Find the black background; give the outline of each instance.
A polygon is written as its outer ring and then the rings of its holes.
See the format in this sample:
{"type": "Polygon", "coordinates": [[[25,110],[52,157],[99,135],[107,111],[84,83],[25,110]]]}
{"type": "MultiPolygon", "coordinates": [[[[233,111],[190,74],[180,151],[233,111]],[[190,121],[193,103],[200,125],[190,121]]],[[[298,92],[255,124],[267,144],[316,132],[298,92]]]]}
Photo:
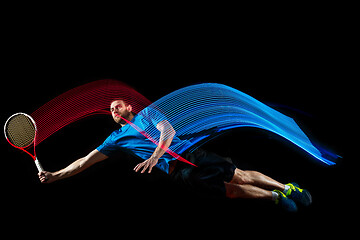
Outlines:
{"type": "MultiPolygon", "coordinates": [[[[354,160],[345,149],[351,137],[356,137],[349,122],[351,109],[346,108],[352,101],[352,91],[355,87],[351,73],[354,66],[352,62],[349,31],[335,18],[318,17],[316,13],[310,22],[302,18],[286,21],[280,18],[258,20],[254,17],[247,21],[230,19],[222,23],[215,21],[194,23],[190,29],[181,24],[154,26],[143,22],[131,30],[85,27],[77,24],[71,29],[61,29],[62,23],[38,27],[25,23],[9,28],[4,58],[1,123],[5,122],[10,115],[17,112],[31,113],[51,99],[70,89],[89,82],[102,79],[114,79],[127,83],[152,101],[182,87],[201,82],[216,82],[226,84],[248,94],[265,103],[289,106],[274,108],[293,118],[309,136],[343,157],[336,166],[330,167],[323,165],[291,144],[268,132],[249,128],[232,130],[206,144],[204,148],[224,156],[230,156],[239,168],[260,171],[284,183],[295,181],[312,193],[314,203],[308,208],[300,208],[298,214],[286,214],[271,202],[252,200],[238,200],[220,199],[199,195],[184,189],[157,169],[151,175],[132,172],[137,160],[122,153],[101,163],[74,177],[51,184],[40,184],[36,174],[36,169],[29,156],[11,147],[5,139],[1,140],[4,166],[2,172],[4,177],[2,195],[6,202],[4,210],[12,212],[5,217],[10,225],[23,225],[32,224],[48,228],[58,233],[71,229],[80,234],[84,232],[120,232],[127,231],[139,234],[158,234],[168,229],[183,233],[190,229],[204,233],[244,231],[247,226],[254,226],[258,229],[265,229],[269,226],[281,229],[294,223],[302,229],[314,228],[329,232],[335,231],[339,223],[347,220],[346,214],[355,213],[355,201],[352,194],[352,165],[354,160]]],[[[64,128],[37,146],[37,155],[46,170],[51,171],[59,170],[97,147],[116,127],[109,116],[98,116],[82,120],[64,128]]]]}

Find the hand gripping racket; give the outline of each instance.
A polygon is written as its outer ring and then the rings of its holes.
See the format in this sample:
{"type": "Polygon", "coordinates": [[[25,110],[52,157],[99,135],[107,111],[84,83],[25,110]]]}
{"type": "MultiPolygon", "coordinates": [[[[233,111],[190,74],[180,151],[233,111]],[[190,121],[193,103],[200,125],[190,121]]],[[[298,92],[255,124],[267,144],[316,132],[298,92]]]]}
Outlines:
{"type": "Polygon", "coordinates": [[[12,146],[21,150],[28,154],[32,157],[39,172],[44,171],[41,165],[36,156],[35,147],[36,134],[37,130],[35,122],[32,117],[27,114],[23,113],[16,113],[8,118],[4,126],[4,133],[7,140],[12,146]],[[25,149],[31,145],[32,143],[34,147],[34,155],[33,155],[25,149]]]}

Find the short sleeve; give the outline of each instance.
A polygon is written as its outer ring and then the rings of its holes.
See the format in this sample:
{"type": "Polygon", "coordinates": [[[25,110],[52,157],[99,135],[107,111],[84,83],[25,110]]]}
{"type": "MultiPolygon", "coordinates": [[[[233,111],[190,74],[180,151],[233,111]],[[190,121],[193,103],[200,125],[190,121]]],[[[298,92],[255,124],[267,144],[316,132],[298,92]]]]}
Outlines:
{"type": "Polygon", "coordinates": [[[113,154],[118,150],[118,146],[115,144],[114,139],[114,133],[112,133],[100,146],[96,148],[97,150],[107,156],[111,156],[113,154]]]}
{"type": "Polygon", "coordinates": [[[166,120],[166,117],[161,113],[157,110],[153,108],[149,107],[147,107],[138,114],[141,116],[145,119],[150,122],[150,120],[155,127],[156,127],[158,123],[164,120],[166,120]]]}

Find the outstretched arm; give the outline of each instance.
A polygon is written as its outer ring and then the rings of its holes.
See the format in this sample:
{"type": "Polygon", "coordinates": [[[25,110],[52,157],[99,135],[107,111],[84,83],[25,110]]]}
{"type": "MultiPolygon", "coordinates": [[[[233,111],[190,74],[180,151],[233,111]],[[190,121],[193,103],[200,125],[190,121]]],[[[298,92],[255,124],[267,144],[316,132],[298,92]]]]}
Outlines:
{"type": "Polygon", "coordinates": [[[175,131],[171,125],[167,120],[162,120],[164,121],[159,122],[156,127],[160,132],[160,138],[159,143],[155,150],[150,158],[141,163],[137,164],[134,169],[136,173],[137,172],[142,168],[143,168],[141,172],[142,173],[144,173],[149,167],[148,173],[151,173],[152,168],[156,165],[159,159],[166,151],[171,144],[171,143],[176,132],[175,131]]]}
{"type": "Polygon", "coordinates": [[[44,171],[38,173],[39,178],[42,183],[49,183],[72,176],[81,172],[96,163],[104,160],[108,157],[97,150],[95,149],[86,156],[75,161],[65,168],[56,172],[52,172],[44,171]]]}

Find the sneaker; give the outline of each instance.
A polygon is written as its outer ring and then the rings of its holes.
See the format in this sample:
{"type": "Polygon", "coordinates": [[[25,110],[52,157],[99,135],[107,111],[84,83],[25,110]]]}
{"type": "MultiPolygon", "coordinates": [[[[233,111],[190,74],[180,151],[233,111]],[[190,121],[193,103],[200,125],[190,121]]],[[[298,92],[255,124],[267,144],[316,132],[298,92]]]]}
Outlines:
{"type": "Polygon", "coordinates": [[[275,204],[279,205],[281,208],[289,212],[297,212],[297,208],[296,203],[292,200],[286,197],[286,195],[282,192],[278,190],[274,190],[274,192],[278,193],[279,196],[278,197],[275,201],[275,204]]]}
{"type": "Polygon", "coordinates": [[[301,189],[298,184],[294,183],[289,183],[285,185],[291,186],[290,187],[286,194],[287,197],[293,200],[297,203],[299,203],[303,205],[304,206],[309,206],[312,202],[312,198],[310,193],[305,189],[301,189]]]}

